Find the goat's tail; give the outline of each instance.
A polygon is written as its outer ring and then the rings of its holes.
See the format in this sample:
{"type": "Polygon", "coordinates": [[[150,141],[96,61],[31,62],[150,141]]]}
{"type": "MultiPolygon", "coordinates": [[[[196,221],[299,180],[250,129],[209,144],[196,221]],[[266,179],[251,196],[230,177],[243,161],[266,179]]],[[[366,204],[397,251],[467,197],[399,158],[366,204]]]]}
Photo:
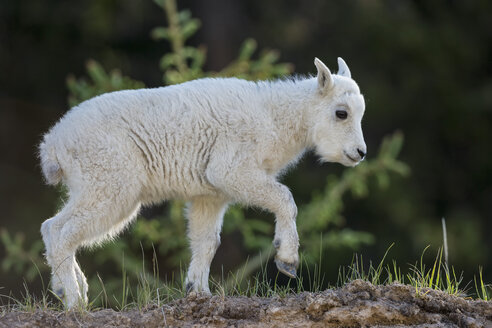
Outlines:
{"type": "Polygon", "coordinates": [[[48,144],[45,137],[45,140],[40,144],[39,149],[39,155],[41,162],[41,167],[46,183],[52,185],[56,185],[60,183],[63,176],[63,172],[56,155],[55,149],[53,145],[48,144]]]}

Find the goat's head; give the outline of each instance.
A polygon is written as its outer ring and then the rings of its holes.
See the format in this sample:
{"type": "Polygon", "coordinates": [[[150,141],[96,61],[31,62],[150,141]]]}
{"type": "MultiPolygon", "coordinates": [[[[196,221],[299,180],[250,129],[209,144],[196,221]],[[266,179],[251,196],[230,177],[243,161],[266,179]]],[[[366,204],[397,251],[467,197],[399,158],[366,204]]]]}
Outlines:
{"type": "Polygon", "coordinates": [[[351,77],[351,73],[343,58],[338,58],[339,71],[337,75],[332,74],[323,62],[315,57],[315,64],[317,68],[317,89],[311,119],[311,137],[317,153],[324,162],[337,162],[347,166],[354,166],[364,159],[367,151],[362,132],[361,122],[365,109],[365,103],[358,86],[351,77]]]}

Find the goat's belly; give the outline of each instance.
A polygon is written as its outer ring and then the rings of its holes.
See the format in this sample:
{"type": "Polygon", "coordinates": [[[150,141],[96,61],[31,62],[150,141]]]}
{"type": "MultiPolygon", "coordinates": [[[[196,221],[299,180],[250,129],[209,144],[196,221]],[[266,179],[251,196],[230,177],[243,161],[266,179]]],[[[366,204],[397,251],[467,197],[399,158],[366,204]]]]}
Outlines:
{"type": "Polygon", "coordinates": [[[147,187],[143,189],[142,200],[145,203],[155,203],[170,199],[183,200],[189,200],[195,197],[202,196],[214,196],[218,195],[218,191],[207,181],[203,170],[201,171],[190,169],[173,170],[159,174],[159,177],[153,176],[147,187]]]}

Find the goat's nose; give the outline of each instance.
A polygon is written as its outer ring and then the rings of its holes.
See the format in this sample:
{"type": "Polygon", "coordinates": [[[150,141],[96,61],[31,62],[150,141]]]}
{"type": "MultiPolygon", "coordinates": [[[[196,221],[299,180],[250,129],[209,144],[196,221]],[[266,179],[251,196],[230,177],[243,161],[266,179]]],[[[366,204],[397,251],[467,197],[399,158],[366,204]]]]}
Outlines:
{"type": "Polygon", "coordinates": [[[366,153],[358,148],[357,151],[361,158],[361,159],[365,159],[364,158],[366,154],[366,153]]]}

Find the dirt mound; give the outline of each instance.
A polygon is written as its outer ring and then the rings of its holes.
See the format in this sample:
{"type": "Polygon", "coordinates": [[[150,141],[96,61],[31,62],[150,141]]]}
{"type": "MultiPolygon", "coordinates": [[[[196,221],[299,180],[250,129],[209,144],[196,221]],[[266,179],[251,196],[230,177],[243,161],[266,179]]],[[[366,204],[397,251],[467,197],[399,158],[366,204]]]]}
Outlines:
{"type": "Polygon", "coordinates": [[[421,290],[417,296],[413,287],[397,284],[386,286],[375,286],[363,281],[357,280],[342,288],[318,293],[303,293],[282,298],[231,297],[192,295],[160,307],[153,307],[140,311],[135,310],[122,312],[107,310],[82,313],[70,312],[38,311],[33,313],[9,312],[0,319],[0,327],[228,327],[407,327],[492,327],[492,302],[466,300],[462,298],[431,290],[421,290]]]}

